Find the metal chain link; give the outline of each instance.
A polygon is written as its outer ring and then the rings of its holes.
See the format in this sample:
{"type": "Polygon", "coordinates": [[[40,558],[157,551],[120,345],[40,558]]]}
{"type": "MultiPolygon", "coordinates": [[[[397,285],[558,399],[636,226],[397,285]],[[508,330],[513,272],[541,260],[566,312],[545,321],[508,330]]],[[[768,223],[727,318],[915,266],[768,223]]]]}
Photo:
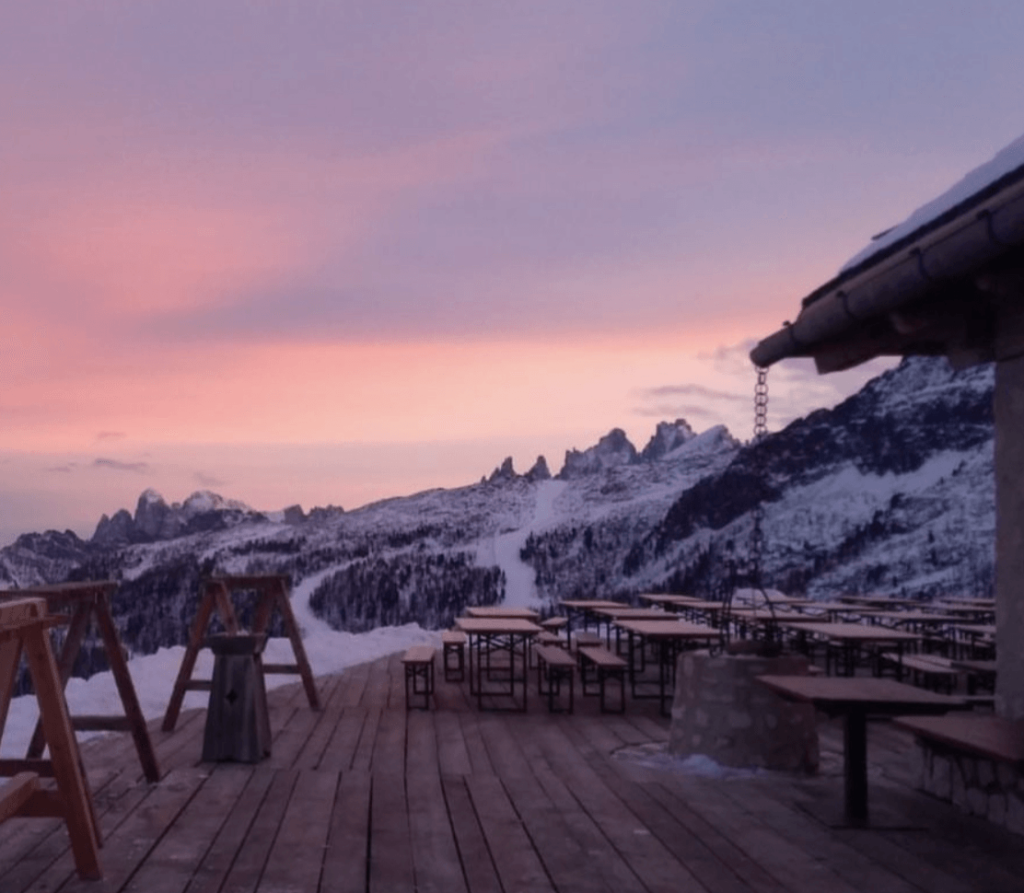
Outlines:
{"type": "MultiPolygon", "coordinates": [[[[764,541],[763,529],[764,507],[759,501],[753,512],[751,539],[747,560],[747,585],[760,590],[765,597],[773,621],[770,627],[769,640],[774,639],[777,626],[774,622],[774,610],[763,589],[761,576],[764,541]]],[[[767,435],[768,389],[767,378],[769,370],[765,367],[756,367],[757,374],[754,405],[754,436],[751,446],[753,450],[753,473],[759,481],[763,477],[764,463],[762,451],[755,448],[767,435]]],[[[731,571],[723,602],[719,642],[711,648],[713,654],[727,652],[730,644],[732,621],[732,605],[737,586],[738,578],[742,578],[742,573],[737,575],[737,563],[730,561],[731,571]]]]}
{"type": "MultiPolygon", "coordinates": [[[[757,479],[761,480],[764,470],[763,452],[755,448],[767,436],[768,388],[767,380],[768,367],[757,367],[757,379],[755,387],[754,407],[753,470],[757,479]]],[[[750,583],[755,588],[762,589],[762,563],[764,551],[764,536],[763,532],[764,510],[763,503],[759,501],[754,510],[749,557],[750,575],[750,583]]]]}

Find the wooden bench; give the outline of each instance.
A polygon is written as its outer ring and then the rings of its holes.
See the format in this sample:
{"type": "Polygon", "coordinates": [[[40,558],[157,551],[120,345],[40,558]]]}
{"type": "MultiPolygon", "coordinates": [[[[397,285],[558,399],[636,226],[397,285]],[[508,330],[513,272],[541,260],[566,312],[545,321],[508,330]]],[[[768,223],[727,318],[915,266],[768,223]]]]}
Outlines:
{"type": "Polygon", "coordinates": [[[573,636],[573,640],[574,644],[577,649],[584,647],[599,647],[603,645],[604,640],[600,634],[587,632],[577,632],[573,636]]]}
{"type": "Polygon", "coordinates": [[[462,682],[465,678],[467,634],[459,630],[447,630],[442,632],[442,650],[444,677],[446,681],[462,682]]]}
{"type": "Polygon", "coordinates": [[[434,668],[435,648],[428,645],[416,645],[407,649],[401,660],[404,666],[405,684],[405,694],[407,710],[412,708],[414,698],[423,697],[422,709],[430,709],[430,699],[434,692],[434,668]]]}
{"type": "Polygon", "coordinates": [[[884,652],[879,655],[881,662],[895,665],[900,676],[906,671],[910,672],[913,684],[937,690],[941,686],[948,693],[953,692],[961,672],[953,667],[950,659],[934,654],[902,655],[892,652],[884,652]]]}
{"type": "Polygon", "coordinates": [[[994,694],[997,672],[997,665],[995,659],[981,660],[971,660],[954,660],[952,664],[954,668],[963,671],[967,676],[967,689],[968,695],[975,696],[979,687],[994,694]]]}
{"type": "Polygon", "coordinates": [[[895,724],[914,733],[917,738],[949,749],[987,758],[995,761],[1014,764],[1019,768],[1024,768],[1024,720],[1013,721],[997,716],[966,714],[950,714],[939,716],[901,717],[896,719],[895,724]]]}
{"type": "Polygon", "coordinates": [[[568,707],[563,712],[572,713],[574,708],[574,679],[576,664],[576,658],[566,650],[556,645],[537,645],[532,649],[537,661],[538,681],[538,694],[547,697],[549,712],[560,712],[556,705],[556,698],[560,697],[563,682],[568,682],[568,707]]]}
{"type": "Polygon", "coordinates": [[[581,691],[584,696],[598,694],[600,698],[600,708],[602,712],[614,712],[623,713],[625,709],[625,692],[627,663],[625,659],[600,646],[578,647],[581,679],[581,691]],[[617,711],[610,711],[607,705],[606,697],[607,683],[609,679],[618,680],[620,688],[620,705],[617,711]],[[588,690],[588,671],[592,668],[596,669],[598,691],[588,690]]]}
{"type": "Polygon", "coordinates": [[[561,633],[563,629],[567,629],[568,619],[563,616],[554,616],[546,619],[540,622],[541,627],[548,633],[552,633],[557,635],[561,633]]]}
{"type": "Polygon", "coordinates": [[[535,650],[540,646],[547,646],[560,648],[564,649],[568,649],[568,641],[562,638],[555,633],[545,632],[538,633],[531,642],[530,668],[537,666],[535,650]]]}

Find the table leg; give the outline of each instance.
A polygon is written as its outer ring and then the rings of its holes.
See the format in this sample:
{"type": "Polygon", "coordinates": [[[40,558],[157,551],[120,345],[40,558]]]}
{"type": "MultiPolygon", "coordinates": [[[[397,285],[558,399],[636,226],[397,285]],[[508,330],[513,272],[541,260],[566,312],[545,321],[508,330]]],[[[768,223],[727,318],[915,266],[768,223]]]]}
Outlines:
{"type": "MultiPolygon", "coordinates": [[[[628,672],[631,689],[632,697],[636,699],[636,678],[635,655],[635,646],[636,638],[633,631],[629,629],[628,634],[628,672]]],[[[643,646],[641,642],[641,650],[643,646]]]]}
{"type": "Polygon", "coordinates": [[[853,825],[866,825],[868,820],[867,761],[867,714],[862,710],[853,707],[845,716],[844,725],[844,765],[845,787],[845,811],[847,820],[853,825]]]}
{"type": "Polygon", "coordinates": [[[668,665],[671,661],[671,643],[666,640],[662,640],[659,644],[659,706],[661,715],[665,716],[669,715],[665,705],[669,667],[668,669],[668,665]]]}

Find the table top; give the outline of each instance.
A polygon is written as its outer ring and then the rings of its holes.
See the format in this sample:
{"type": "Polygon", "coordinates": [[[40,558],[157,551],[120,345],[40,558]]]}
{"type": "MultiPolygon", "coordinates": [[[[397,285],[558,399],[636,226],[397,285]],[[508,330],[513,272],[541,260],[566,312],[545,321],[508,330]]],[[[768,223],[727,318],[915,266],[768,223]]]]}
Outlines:
{"type": "Polygon", "coordinates": [[[940,694],[890,679],[870,677],[800,676],[762,675],[756,678],[763,684],[786,697],[814,703],[818,706],[838,708],[858,707],[879,713],[941,712],[966,705],[963,698],[940,694]]]}
{"type": "Polygon", "coordinates": [[[900,624],[906,623],[933,624],[938,625],[957,622],[960,618],[952,614],[943,614],[917,610],[910,610],[906,611],[880,611],[873,614],[872,619],[888,620],[900,624]]]}
{"type": "Polygon", "coordinates": [[[498,635],[536,635],[543,631],[541,627],[529,620],[521,618],[491,617],[460,617],[455,619],[455,625],[460,629],[469,634],[498,635]]]}
{"type": "Polygon", "coordinates": [[[724,609],[724,603],[718,601],[702,600],[695,599],[683,603],[679,603],[678,606],[687,610],[699,610],[712,611],[724,609]]]}
{"type": "Polygon", "coordinates": [[[803,625],[809,623],[817,623],[824,622],[821,615],[801,613],[794,611],[775,609],[774,616],[769,609],[763,607],[759,609],[731,609],[731,616],[751,621],[768,623],[773,621],[797,623],[803,625]]]}
{"type": "Polygon", "coordinates": [[[993,636],[997,633],[995,624],[961,624],[954,627],[955,629],[973,636],[993,636]]]}
{"type": "Polygon", "coordinates": [[[812,623],[783,621],[780,625],[815,634],[838,641],[851,642],[889,642],[918,641],[922,638],[919,634],[877,626],[870,626],[853,623],[812,623]]]}
{"type": "Polygon", "coordinates": [[[965,659],[961,660],[954,660],[950,663],[953,669],[961,670],[984,674],[995,674],[997,671],[997,661],[994,659],[965,659]]]}
{"type": "Polygon", "coordinates": [[[561,600],[560,605],[570,608],[577,609],[588,610],[599,607],[609,607],[624,606],[626,603],[608,600],[598,599],[570,599],[570,600],[561,600]]]}
{"type": "Polygon", "coordinates": [[[506,607],[496,605],[494,606],[467,606],[465,609],[467,616],[481,618],[515,618],[531,620],[536,620],[539,616],[539,612],[530,608],[510,606],[506,607]]]}
{"type": "Polygon", "coordinates": [[[919,603],[912,600],[899,597],[879,596],[843,595],[838,597],[840,601],[879,607],[888,606],[911,605],[919,603]]]}
{"type": "Polygon", "coordinates": [[[627,606],[618,606],[616,607],[602,607],[591,609],[591,613],[613,619],[623,619],[679,622],[678,614],[654,608],[642,608],[627,606]]]}
{"type": "Polygon", "coordinates": [[[681,639],[717,639],[720,635],[719,631],[711,627],[678,620],[667,622],[660,620],[620,620],[615,622],[615,626],[646,638],[681,639]]]}
{"type": "Polygon", "coordinates": [[[703,601],[704,600],[696,596],[668,594],[639,594],[638,598],[645,601],[657,604],[684,604],[703,601]]]}

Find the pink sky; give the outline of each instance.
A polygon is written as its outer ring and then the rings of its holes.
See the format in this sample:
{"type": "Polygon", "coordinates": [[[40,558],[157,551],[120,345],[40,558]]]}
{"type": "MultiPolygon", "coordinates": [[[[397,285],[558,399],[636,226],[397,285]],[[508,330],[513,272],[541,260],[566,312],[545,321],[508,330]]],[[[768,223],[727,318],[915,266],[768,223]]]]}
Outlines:
{"type": "MultiPolygon", "coordinates": [[[[566,449],[587,447],[615,426],[642,446],[660,420],[684,416],[698,430],[723,422],[739,437],[749,437],[753,376],[745,352],[866,243],[1019,135],[1018,105],[1024,65],[1014,41],[1024,25],[1024,7],[1015,2],[817,4],[793,2],[430,2],[403,7],[372,3],[43,2],[8,9],[0,41],[0,318],[0,545],[29,530],[53,527],[90,535],[100,514],[128,506],[150,485],[175,502],[206,486],[265,510],[291,503],[355,506],[380,497],[473,482],[510,454],[523,471],[542,453],[556,472],[566,449]]],[[[820,380],[803,364],[772,371],[772,427],[850,393],[878,368],[820,380]]]]}

